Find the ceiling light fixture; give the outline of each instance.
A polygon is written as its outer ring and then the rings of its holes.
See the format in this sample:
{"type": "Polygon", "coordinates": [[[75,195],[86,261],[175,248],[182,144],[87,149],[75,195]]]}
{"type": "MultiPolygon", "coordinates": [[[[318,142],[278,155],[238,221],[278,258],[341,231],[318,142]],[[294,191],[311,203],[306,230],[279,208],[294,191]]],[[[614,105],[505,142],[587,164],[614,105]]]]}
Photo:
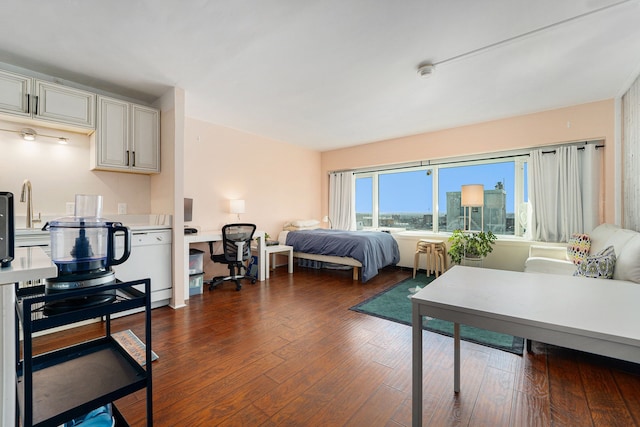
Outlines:
{"type": "Polygon", "coordinates": [[[435,66],[433,64],[429,63],[425,63],[418,66],[417,72],[420,77],[426,78],[432,75],[435,70],[435,66]]]}

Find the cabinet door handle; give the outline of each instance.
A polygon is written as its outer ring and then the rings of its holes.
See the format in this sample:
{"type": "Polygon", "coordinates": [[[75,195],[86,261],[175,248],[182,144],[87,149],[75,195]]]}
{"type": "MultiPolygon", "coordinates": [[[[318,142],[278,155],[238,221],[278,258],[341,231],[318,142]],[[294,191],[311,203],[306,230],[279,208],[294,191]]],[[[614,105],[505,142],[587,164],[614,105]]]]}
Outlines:
{"type": "Polygon", "coordinates": [[[31,104],[30,94],[26,94],[27,99],[26,112],[28,114],[30,114],[31,104]]]}
{"type": "Polygon", "coordinates": [[[37,115],[38,115],[39,98],[36,94],[35,99],[35,103],[34,114],[37,115]]]}
{"type": "Polygon", "coordinates": [[[129,159],[130,157],[129,150],[126,150],[126,166],[129,166],[129,162],[130,164],[129,159]]]}
{"type": "Polygon", "coordinates": [[[133,160],[132,165],[134,168],[135,166],[135,151],[132,151],[133,160]]]}

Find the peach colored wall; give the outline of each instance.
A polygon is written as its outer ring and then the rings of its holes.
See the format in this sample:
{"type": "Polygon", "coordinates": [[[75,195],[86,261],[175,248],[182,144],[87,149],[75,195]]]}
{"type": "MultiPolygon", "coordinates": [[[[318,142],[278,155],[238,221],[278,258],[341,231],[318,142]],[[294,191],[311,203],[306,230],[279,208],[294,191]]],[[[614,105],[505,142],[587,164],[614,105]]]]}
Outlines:
{"type": "MultiPolygon", "coordinates": [[[[224,224],[237,221],[236,214],[229,214],[229,199],[245,199],[246,213],[241,215],[241,221],[255,223],[259,229],[268,232],[275,240],[285,221],[293,219],[321,218],[320,201],[318,194],[320,186],[320,153],[315,151],[186,117],[184,153],[184,197],[194,198],[193,221],[188,224],[204,230],[220,230],[224,224]]],[[[205,245],[199,248],[205,250],[205,245]]]]}
{"type": "Polygon", "coordinates": [[[328,211],[328,172],[334,170],[343,170],[423,160],[428,160],[512,150],[575,141],[599,139],[605,140],[603,182],[603,204],[604,216],[601,221],[614,222],[614,174],[615,158],[614,154],[615,112],[614,99],[498,120],[450,129],[372,143],[343,149],[328,151],[321,154],[322,183],[321,196],[323,213],[328,211]]]}

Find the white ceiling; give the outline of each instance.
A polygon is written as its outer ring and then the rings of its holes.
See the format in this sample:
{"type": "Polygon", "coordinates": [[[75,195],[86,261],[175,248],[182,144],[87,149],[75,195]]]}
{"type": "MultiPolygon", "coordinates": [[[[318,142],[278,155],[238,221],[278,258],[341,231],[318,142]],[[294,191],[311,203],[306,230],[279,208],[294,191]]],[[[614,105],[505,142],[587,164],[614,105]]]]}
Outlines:
{"type": "Polygon", "coordinates": [[[321,151],[621,96],[640,72],[640,0],[321,0],[54,0],[3,0],[0,18],[0,61],[114,92],[124,92],[146,101],[155,99],[174,86],[185,89],[187,116],[321,151]],[[424,61],[436,64],[435,74],[426,79],[417,76],[417,66],[424,61]]]}

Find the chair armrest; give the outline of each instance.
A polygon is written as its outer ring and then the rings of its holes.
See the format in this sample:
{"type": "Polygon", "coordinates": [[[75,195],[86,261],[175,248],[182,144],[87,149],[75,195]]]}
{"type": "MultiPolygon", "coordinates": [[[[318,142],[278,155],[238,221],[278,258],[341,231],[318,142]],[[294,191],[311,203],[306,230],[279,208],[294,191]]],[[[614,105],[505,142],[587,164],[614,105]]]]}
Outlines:
{"type": "Polygon", "coordinates": [[[238,262],[242,262],[243,260],[244,252],[243,248],[246,242],[242,241],[239,241],[235,242],[236,247],[237,245],[236,260],[238,262]]]}
{"type": "Polygon", "coordinates": [[[567,248],[563,246],[551,246],[531,245],[529,249],[529,257],[538,257],[555,259],[559,260],[568,261],[569,259],[567,255],[567,248]]]}

